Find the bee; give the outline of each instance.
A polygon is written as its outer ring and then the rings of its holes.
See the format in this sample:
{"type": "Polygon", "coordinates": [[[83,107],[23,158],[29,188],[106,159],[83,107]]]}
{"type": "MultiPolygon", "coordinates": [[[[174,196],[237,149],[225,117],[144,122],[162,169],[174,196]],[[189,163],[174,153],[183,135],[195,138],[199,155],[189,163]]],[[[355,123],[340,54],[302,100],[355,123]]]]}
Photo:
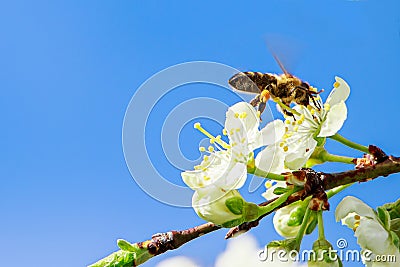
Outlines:
{"type": "Polygon", "coordinates": [[[320,102],[316,100],[317,95],[322,92],[322,90],[318,92],[306,82],[288,73],[282,66],[278,60],[279,64],[284,71],[284,73],[280,75],[270,73],[252,72],[240,72],[231,77],[228,82],[232,88],[240,91],[258,94],[250,103],[254,107],[258,106],[260,114],[264,111],[267,102],[270,98],[280,106],[284,114],[294,117],[293,111],[290,107],[291,102],[296,104],[308,107],[312,101],[317,110],[321,108],[320,102]]]}

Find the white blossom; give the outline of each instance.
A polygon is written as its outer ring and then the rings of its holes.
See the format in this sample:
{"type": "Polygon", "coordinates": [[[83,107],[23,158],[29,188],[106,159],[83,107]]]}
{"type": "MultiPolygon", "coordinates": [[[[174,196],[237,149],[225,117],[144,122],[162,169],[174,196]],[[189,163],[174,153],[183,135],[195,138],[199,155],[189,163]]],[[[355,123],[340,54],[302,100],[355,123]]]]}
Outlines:
{"type": "Polygon", "coordinates": [[[385,228],[380,220],[375,213],[373,209],[357,198],[350,196],[346,196],[339,204],[336,209],[335,216],[337,221],[341,220],[342,224],[345,225],[354,230],[357,242],[362,249],[362,252],[369,250],[373,254],[368,258],[373,259],[378,255],[383,256],[394,255],[397,260],[396,262],[381,262],[365,261],[366,266],[371,266],[375,267],[380,266],[388,266],[392,267],[399,266],[400,256],[399,250],[393,243],[390,233],[385,228]]]}
{"type": "Polygon", "coordinates": [[[280,146],[286,154],[285,159],[285,166],[292,170],[296,170],[303,167],[314,151],[317,145],[321,145],[321,142],[324,142],[324,138],[332,136],[340,130],[347,117],[347,108],[345,102],[349,95],[350,89],[347,83],[342,78],[336,77],[334,86],[324,105],[318,95],[316,100],[317,106],[312,103],[307,107],[297,105],[293,108],[301,115],[295,115],[296,119],[288,116],[285,122],[285,132],[280,146]]]}

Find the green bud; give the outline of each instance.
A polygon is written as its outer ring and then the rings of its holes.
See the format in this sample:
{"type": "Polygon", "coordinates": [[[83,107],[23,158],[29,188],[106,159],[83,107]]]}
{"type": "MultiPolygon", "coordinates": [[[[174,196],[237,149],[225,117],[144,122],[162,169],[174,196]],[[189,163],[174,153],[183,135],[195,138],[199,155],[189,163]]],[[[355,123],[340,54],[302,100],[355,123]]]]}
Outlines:
{"type": "Polygon", "coordinates": [[[323,239],[317,239],[313,244],[313,251],[315,252],[314,256],[312,253],[312,257],[308,262],[308,267],[338,267],[342,266],[340,259],[333,249],[333,247],[327,240],[323,239]]]}

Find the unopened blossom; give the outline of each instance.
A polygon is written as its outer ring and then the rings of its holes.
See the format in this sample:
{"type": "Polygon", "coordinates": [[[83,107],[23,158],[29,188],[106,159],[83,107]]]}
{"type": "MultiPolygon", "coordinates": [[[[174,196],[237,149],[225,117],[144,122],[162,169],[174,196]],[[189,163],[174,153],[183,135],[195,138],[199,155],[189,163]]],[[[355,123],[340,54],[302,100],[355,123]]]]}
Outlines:
{"type": "Polygon", "coordinates": [[[332,90],[324,105],[318,95],[316,99],[317,105],[311,103],[308,107],[297,105],[293,108],[298,114],[294,115],[295,118],[287,116],[285,123],[285,133],[280,144],[281,149],[286,153],[285,160],[285,166],[290,169],[296,170],[304,166],[307,161],[318,145],[323,145],[325,138],[335,135],[341,128],[347,117],[347,108],[345,102],[349,95],[350,89],[347,83],[341,77],[335,77],[335,82],[332,90]]]}
{"type": "Polygon", "coordinates": [[[226,192],[219,188],[214,188],[207,190],[199,190],[194,193],[192,200],[192,205],[198,216],[205,220],[213,223],[217,225],[222,225],[227,222],[242,218],[242,214],[235,214],[228,208],[226,204],[226,200],[235,197],[242,198],[240,194],[237,190],[233,190],[226,192]]]}
{"type": "Polygon", "coordinates": [[[350,196],[346,196],[339,204],[336,209],[335,216],[337,221],[341,220],[342,224],[345,225],[354,230],[355,235],[357,238],[357,242],[363,250],[361,252],[370,251],[369,259],[363,259],[366,266],[379,267],[377,266],[394,267],[400,265],[400,256],[399,249],[394,244],[390,232],[385,228],[383,223],[376,214],[373,209],[357,198],[350,196]],[[392,255],[398,260],[395,262],[374,262],[374,257],[382,255],[392,255]]]}
{"type": "Polygon", "coordinates": [[[296,236],[301,226],[302,220],[305,213],[306,207],[302,201],[300,201],[286,206],[277,210],[273,218],[273,224],[275,229],[280,236],[287,238],[292,238],[296,236]]]}

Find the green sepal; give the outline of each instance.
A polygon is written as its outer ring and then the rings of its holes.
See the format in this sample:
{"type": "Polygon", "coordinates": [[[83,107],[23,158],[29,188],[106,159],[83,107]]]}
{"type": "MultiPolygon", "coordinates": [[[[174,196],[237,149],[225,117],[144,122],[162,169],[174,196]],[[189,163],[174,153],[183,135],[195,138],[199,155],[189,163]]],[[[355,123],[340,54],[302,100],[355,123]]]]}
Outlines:
{"type": "Polygon", "coordinates": [[[392,203],[387,203],[382,206],[384,208],[388,211],[392,220],[398,218],[400,218],[400,200],[399,198],[396,202],[392,203]]]}
{"type": "Polygon", "coordinates": [[[400,239],[400,218],[396,218],[391,220],[390,225],[391,226],[390,230],[397,234],[397,235],[400,239]]]}
{"type": "Polygon", "coordinates": [[[123,267],[134,266],[135,258],[136,260],[136,253],[120,250],[116,252],[115,252],[93,264],[88,266],[89,267],[123,267]]]}
{"type": "Polygon", "coordinates": [[[226,207],[234,214],[236,215],[240,215],[243,214],[244,202],[244,200],[240,197],[234,197],[227,199],[225,202],[226,207]]]}
{"type": "Polygon", "coordinates": [[[294,250],[299,251],[300,247],[300,246],[295,238],[290,238],[288,239],[271,241],[266,247],[271,248],[281,248],[287,250],[285,251],[290,251],[294,250]]]}
{"type": "Polygon", "coordinates": [[[298,226],[302,224],[305,213],[307,207],[303,205],[299,205],[299,206],[295,208],[291,211],[289,219],[287,223],[288,226],[298,226]]]}
{"type": "Polygon", "coordinates": [[[260,214],[261,211],[259,206],[257,204],[249,202],[245,202],[244,205],[245,209],[244,210],[243,218],[245,222],[253,221],[259,218],[260,214]]]}
{"type": "Polygon", "coordinates": [[[317,217],[313,212],[310,216],[309,223],[307,227],[305,232],[307,236],[308,235],[311,234],[315,229],[318,223],[318,221],[317,217]]]}
{"type": "Polygon", "coordinates": [[[385,229],[389,231],[390,229],[390,215],[389,213],[384,207],[380,206],[381,207],[377,207],[377,214],[385,229]]]}
{"type": "Polygon", "coordinates": [[[242,216],[241,218],[236,219],[223,223],[221,226],[225,228],[231,228],[239,225],[245,222],[245,221],[242,216]]]}
{"type": "Polygon", "coordinates": [[[118,247],[122,250],[125,251],[134,252],[138,252],[138,248],[134,246],[130,243],[127,241],[122,239],[118,239],[117,242],[118,247]]]}
{"type": "Polygon", "coordinates": [[[273,191],[274,194],[276,195],[280,195],[285,193],[289,191],[290,190],[291,190],[290,188],[276,187],[273,191]]]}
{"type": "Polygon", "coordinates": [[[390,231],[391,236],[393,244],[399,249],[400,247],[400,239],[398,235],[393,231],[390,231]]]}

